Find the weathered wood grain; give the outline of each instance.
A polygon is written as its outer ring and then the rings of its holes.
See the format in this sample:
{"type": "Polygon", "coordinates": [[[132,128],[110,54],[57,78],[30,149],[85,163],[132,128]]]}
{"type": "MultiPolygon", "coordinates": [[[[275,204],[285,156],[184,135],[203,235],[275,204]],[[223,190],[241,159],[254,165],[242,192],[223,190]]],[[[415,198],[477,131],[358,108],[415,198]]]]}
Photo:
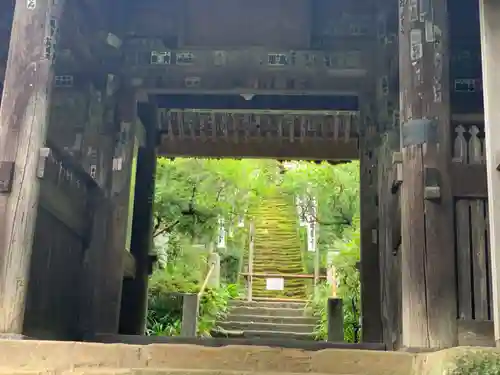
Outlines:
{"type": "Polygon", "coordinates": [[[470,202],[471,210],[471,236],[472,254],[474,301],[474,319],[484,321],[489,319],[489,315],[488,276],[488,270],[486,248],[486,231],[485,208],[485,200],[474,200],[470,202]]]}
{"type": "Polygon", "coordinates": [[[473,318],[472,291],[472,284],[471,261],[472,255],[470,246],[471,242],[470,228],[471,224],[470,211],[470,204],[468,200],[458,200],[455,205],[456,231],[457,270],[458,290],[457,288],[458,306],[458,315],[460,319],[466,319],[470,320],[473,318]]]}
{"type": "Polygon", "coordinates": [[[381,309],[381,270],[380,265],[378,240],[377,199],[377,163],[375,149],[371,136],[374,131],[374,124],[366,123],[360,142],[360,181],[362,188],[360,192],[361,239],[361,267],[360,278],[362,294],[361,299],[362,312],[363,342],[381,342],[383,339],[381,309]],[[374,232],[376,235],[374,239],[374,232]]]}
{"type": "Polygon", "coordinates": [[[433,348],[448,347],[456,344],[456,289],[455,264],[453,209],[449,167],[451,154],[449,92],[448,14],[445,0],[437,0],[422,8],[423,4],[416,2],[400,2],[400,25],[399,38],[401,110],[402,130],[407,126],[421,126],[418,130],[419,139],[408,137],[402,146],[403,160],[402,209],[402,249],[403,347],[433,348]],[[424,193],[431,186],[434,193],[432,199],[425,199],[424,193]],[[423,125],[429,123],[424,133],[423,125]]]}
{"type": "Polygon", "coordinates": [[[393,171],[396,167],[393,163],[393,150],[399,150],[399,131],[395,129],[383,135],[378,151],[378,184],[379,204],[378,208],[379,226],[379,244],[381,276],[381,300],[384,344],[389,348],[398,349],[400,344],[401,318],[401,275],[400,254],[398,250],[400,239],[394,235],[401,223],[400,211],[398,205],[399,193],[392,194],[392,181],[393,171]]]}
{"type": "Polygon", "coordinates": [[[30,264],[35,227],[39,193],[39,185],[36,174],[40,148],[44,145],[47,129],[48,112],[53,72],[52,68],[57,38],[57,30],[63,7],[64,0],[55,4],[48,0],[36,1],[34,8],[29,8],[26,1],[16,1],[15,11],[4,88],[0,110],[0,162],[15,162],[14,181],[12,193],[0,196],[0,332],[15,333],[22,333],[30,264]]]}
{"type": "Polygon", "coordinates": [[[424,190],[422,174],[423,166],[422,145],[408,146],[403,152],[403,183],[401,193],[402,239],[402,256],[401,261],[402,283],[402,345],[408,347],[414,346],[423,347],[430,346],[428,334],[429,330],[427,316],[427,299],[425,285],[425,272],[426,268],[425,249],[425,218],[423,196],[424,190]]]}

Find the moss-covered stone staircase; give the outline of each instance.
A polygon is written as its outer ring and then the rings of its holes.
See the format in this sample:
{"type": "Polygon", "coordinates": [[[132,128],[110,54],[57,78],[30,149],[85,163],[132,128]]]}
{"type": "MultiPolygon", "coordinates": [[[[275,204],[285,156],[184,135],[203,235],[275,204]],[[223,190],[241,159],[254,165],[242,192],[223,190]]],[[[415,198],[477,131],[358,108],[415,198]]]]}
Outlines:
{"type": "MultiPolygon", "coordinates": [[[[254,218],[255,231],[254,235],[253,274],[283,275],[284,283],[284,290],[266,290],[266,276],[254,276],[252,287],[252,301],[245,301],[239,300],[231,301],[229,314],[224,321],[218,322],[217,327],[229,337],[235,337],[314,340],[314,330],[317,320],[306,311],[307,289],[306,281],[302,278],[285,277],[304,273],[300,236],[298,230],[297,216],[294,202],[292,197],[275,195],[263,200],[251,214],[254,218]]],[[[245,258],[248,267],[248,252],[245,258]]]]}
{"type": "MultiPolygon", "coordinates": [[[[292,197],[282,196],[273,196],[263,200],[252,213],[255,227],[253,261],[253,273],[278,274],[302,274],[304,270],[302,256],[300,236],[298,230],[298,220],[295,205],[292,197]]],[[[266,277],[253,277],[252,296],[258,298],[286,298],[304,300],[308,299],[305,279],[284,278],[284,291],[266,290],[266,277]]],[[[248,255],[245,260],[248,266],[248,255]]]]}

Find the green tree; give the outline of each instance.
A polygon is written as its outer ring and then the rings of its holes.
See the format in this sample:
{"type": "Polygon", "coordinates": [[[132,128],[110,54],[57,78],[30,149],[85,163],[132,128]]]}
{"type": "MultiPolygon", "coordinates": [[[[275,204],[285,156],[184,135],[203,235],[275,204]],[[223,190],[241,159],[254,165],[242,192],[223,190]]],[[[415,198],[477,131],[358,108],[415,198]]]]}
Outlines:
{"type": "Polygon", "coordinates": [[[274,181],[277,169],[277,163],[273,161],[198,159],[188,158],[172,160],[160,157],[157,168],[155,202],[155,237],[175,232],[194,238],[207,236],[214,237],[218,224],[218,218],[222,217],[228,220],[235,220],[244,215],[250,201],[259,197],[274,181]]]}
{"type": "MultiPolygon", "coordinates": [[[[204,277],[206,252],[201,250],[197,244],[214,244],[222,217],[227,233],[227,250],[217,249],[221,253],[223,268],[222,273],[230,282],[234,282],[247,242],[247,230],[237,225],[242,218],[248,222],[248,215],[258,206],[261,199],[281,195],[302,198],[306,211],[315,200],[319,209],[311,219],[319,224],[319,249],[322,267],[326,266],[328,253],[334,250],[338,253],[334,260],[340,282],[339,294],[344,301],[346,319],[346,339],[353,341],[353,331],[359,316],[359,277],[355,265],[359,255],[359,166],[358,162],[333,166],[327,163],[317,164],[306,162],[282,163],[272,160],[162,159],[158,161],[155,201],[155,243],[162,267],[155,272],[152,278],[150,295],[151,317],[150,330],[155,323],[159,331],[173,334],[178,331],[179,310],[166,297],[172,292],[191,292],[198,288],[204,277]]],[[[214,295],[206,316],[199,321],[212,322],[217,310],[224,311],[224,299],[230,294],[223,292],[214,295]]],[[[307,271],[312,272],[312,253],[304,253],[307,271]]],[[[325,308],[327,293],[316,304],[316,313],[325,308]]],[[[305,249],[305,232],[303,227],[300,231],[303,245],[305,249]]],[[[202,331],[207,332],[209,324],[202,331]]],[[[324,323],[321,329],[326,333],[324,323]]]]}
{"type": "MultiPolygon", "coordinates": [[[[320,252],[322,268],[326,266],[327,256],[328,251],[335,251],[335,244],[337,240],[342,238],[345,230],[351,228],[359,216],[359,163],[355,162],[333,166],[325,162],[319,165],[314,163],[300,162],[293,165],[285,174],[283,180],[283,189],[296,196],[301,198],[304,211],[310,210],[314,200],[317,205],[317,213],[312,218],[319,226],[318,247],[320,252]]],[[[302,230],[302,237],[305,237],[305,230],[302,230]]]]}

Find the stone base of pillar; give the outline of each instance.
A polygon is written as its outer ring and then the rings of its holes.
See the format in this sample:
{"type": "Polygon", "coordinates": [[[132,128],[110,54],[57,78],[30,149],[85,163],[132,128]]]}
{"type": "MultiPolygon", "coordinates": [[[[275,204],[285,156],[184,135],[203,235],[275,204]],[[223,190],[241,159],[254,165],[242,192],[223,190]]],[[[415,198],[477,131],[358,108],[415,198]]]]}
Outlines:
{"type": "Polygon", "coordinates": [[[0,333],[0,340],[29,340],[31,339],[27,336],[20,334],[14,334],[4,333],[0,333]]]}

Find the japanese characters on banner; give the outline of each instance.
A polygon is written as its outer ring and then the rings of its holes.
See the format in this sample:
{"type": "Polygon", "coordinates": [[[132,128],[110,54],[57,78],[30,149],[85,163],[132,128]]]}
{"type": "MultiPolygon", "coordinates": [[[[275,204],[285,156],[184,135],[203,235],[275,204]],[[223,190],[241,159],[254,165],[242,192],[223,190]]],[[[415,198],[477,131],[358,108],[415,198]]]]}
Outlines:
{"type": "Polygon", "coordinates": [[[218,237],[217,246],[218,248],[225,249],[226,247],[226,233],[225,222],[224,218],[220,217],[218,221],[219,227],[219,233],[218,237]]]}
{"type": "Polygon", "coordinates": [[[311,198],[310,204],[306,213],[307,237],[307,250],[310,252],[317,252],[317,236],[318,226],[316,218],[317,218],[317,202],[315,198],[311,198]]]}

